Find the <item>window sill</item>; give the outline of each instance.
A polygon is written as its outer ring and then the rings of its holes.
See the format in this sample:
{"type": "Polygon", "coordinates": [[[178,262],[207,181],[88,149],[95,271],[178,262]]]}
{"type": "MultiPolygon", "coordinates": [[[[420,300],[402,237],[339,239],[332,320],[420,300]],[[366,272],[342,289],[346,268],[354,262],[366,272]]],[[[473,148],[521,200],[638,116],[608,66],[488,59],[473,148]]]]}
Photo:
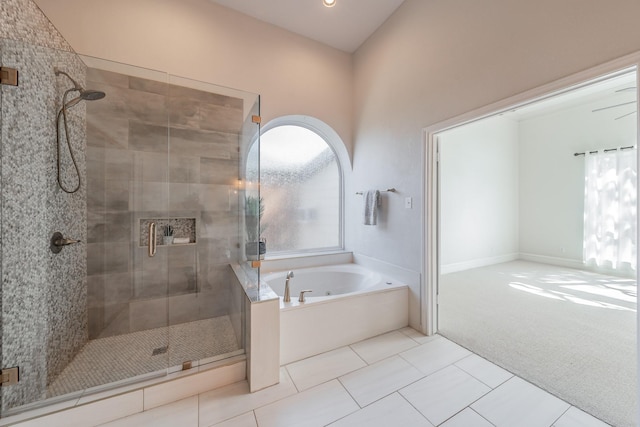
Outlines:
{"type": "Polygon", "coordinates": [[[351,251],[337,250],[335,251],[329,251],[302,253],[298,253],[284,254],[266,257],[262,262],[260,271],[263,273],[298,268],[303,268],[320,266],[325,265],[353,263],[353,255],[351,251]]]}
{"type": "Polygon", "coordinates": [[[351,252],[340,249],[335,249],[337,250],[319,251],[301,252],[281,253],[273,255],[265,254],[265,261],[277,260],[297,258],[311,257],[315,257],[327,255],[346,254],[351,254],[351,252]]]}

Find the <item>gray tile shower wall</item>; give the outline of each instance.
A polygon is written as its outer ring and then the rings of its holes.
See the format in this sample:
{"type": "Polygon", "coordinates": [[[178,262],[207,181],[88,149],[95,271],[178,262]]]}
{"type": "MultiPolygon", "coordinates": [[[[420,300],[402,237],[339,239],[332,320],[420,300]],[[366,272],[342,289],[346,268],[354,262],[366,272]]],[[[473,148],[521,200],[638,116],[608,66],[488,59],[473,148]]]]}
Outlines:
{"type": "MultiPolygon", "coordinates": [[[[80,82],[84,82],[85,67],[60,35],[31,0],[1,0],[0,5],[0,64],[19,69],[19,87],[1,86],[0,161],[0,173],[2,213],[1,235],[2,322],[2,367],[20,366],[20,384],[0,389],[2,404],[1,412],[45,398],[47,386],[72,358],[87,340],[86,283],[86,260],[84,244],[70,246],[55,256],[49,249],[49,240],[54,231],[61,231],[65,236],[86,241],[86,185],[77,194],[67,195],[57,188],[55,168],[55,120],[63,90],[69,88],[70,82],[54,75],[54,66],[62,68],[80,82]]],[[[72,145],[77,154],[81,178],[85,178],[85,107],[79,103],[70,113],[69,121],[72,145]]],[[[75,173],[69,167],[67,156],[63,163],[64,179],[74,183],[75,173]]]]}
{"type": "Polygon", "coordinates": [[[89,333],[91,338],[108,336],[229,314],[231,277],[230,262],[236,261],[239,226],[239,207],[237,189],[239,170],[239,135],[243,119],[243,100],[213,93],[103,70],[88,69],[88,85],[108,93],[104,101],[87,105],[88,229],[89,333]],[[154,257],[148,257],[148,223],[152,218],[158,223],[157,252],[154,257]],[[168,224],[174,226],[174,237],[189,237],[189,244],[163,245],[162,240],[163,227],[168,224]]]}

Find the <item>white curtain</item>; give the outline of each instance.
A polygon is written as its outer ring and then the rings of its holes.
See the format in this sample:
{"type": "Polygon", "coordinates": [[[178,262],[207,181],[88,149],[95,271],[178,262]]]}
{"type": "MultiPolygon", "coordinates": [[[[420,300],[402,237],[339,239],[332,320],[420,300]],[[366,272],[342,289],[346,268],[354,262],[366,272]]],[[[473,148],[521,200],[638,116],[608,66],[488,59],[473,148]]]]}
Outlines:
{"type": "Polygon", "coordinates": [[[585,154],[585,196],[584,219],[584,260],[587,265],[628,272],[636,270],[636,200],[637,170],[636,149],[629,149],[585,154]]]}

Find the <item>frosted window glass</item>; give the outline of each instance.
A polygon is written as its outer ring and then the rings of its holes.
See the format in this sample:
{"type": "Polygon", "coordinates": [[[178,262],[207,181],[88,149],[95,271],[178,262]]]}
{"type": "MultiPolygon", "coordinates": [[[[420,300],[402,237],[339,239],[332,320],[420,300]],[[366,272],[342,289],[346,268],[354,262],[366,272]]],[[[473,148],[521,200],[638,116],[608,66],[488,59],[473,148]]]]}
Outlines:
{"type": "Polygon", "coordinates": [[[261,235],[267,240],[267,253],[301,251],[305,250],[337,248],[341,245],[340,235],[341,187],[340,170],[336,154],[326,141],[313,131],[297,126],[279,126],[266,132],[261,136],[260,147],[260,192],[265,205],[264,214],[261,224],[261,235]]]}

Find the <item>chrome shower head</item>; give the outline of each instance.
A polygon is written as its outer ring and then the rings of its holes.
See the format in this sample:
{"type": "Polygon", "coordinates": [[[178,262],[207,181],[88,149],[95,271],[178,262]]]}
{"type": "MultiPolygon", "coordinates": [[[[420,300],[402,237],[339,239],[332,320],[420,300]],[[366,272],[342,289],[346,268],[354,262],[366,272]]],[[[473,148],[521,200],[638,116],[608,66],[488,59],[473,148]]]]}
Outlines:
{"type": "Polygon", "coordinates": [[[79,97],[84,100],[90,101],[97,100],[104,98],[106,95],[104,92],[95,90],[87,89],[81,91],[79,97]]]}
{"type": "Polygon", "coordinates": [[[83,100],[90,101],[99,100],[105,97],[107,95],[103,92],[94,90],[86,90],[82,89],[77,97],[71,100],[64,105],[64,108],[70,108],[78,103],[83,100]]]}
{"type": "Polygon", "coordinates": [[[106,96],[104,92],[95,90],[85,89],[74,80],[70,75],[65,72],[55,68],[54,70],[56,75],[63,75],[67,77],[73,84],[74,88],[70,89],[65,92],[65,97],[71,91],[75,91],[79,92],[79,96],[75,98],[64,104],[64,108],[69,108],[84,100],[90,101],[102,99],[106,96]]]}

